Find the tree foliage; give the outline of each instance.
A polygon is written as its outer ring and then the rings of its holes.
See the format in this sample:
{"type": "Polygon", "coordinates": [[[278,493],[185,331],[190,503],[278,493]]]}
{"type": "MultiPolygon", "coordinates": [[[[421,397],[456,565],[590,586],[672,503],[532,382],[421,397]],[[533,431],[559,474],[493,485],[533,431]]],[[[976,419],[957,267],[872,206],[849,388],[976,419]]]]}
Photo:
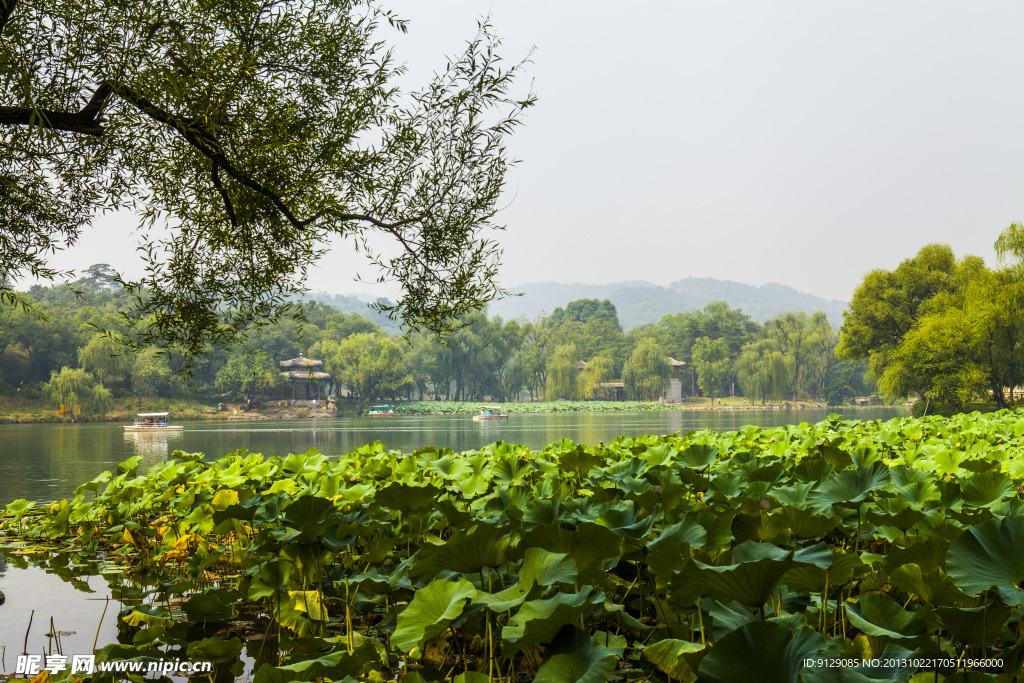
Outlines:
{"type": "Polygon", "coordinates": [[[134,342],[183,353],[186,360],[214,344],[228,344],[243,330],[293,311],[288,295],[301,289],[307,268],[323,255],[327,240],[349,236],[389,278],[402,283],[404,296],[384,308],[432,331],[446,332],[457,317],[503,292],[495,279],[500,251],[488,233],[510,161],[505,142],[534,98],[511,94],[519,66],[504,66],[489,25],[427,86],[406,95],[393,84],[402,67],[394,63],[384,39],[386,29],[406,31],[406,24],[372,0],[237,0],[165,2],[154,0],[0,0],[0,220],[0,297],[12,300],[11,282],[21,276],[54,277],[47,254],[74,243],[99,210],[134,208],[149,234],[146,275],[124,283],[136,302],[124,312],[134,342]],[[372,233],[388,234],[399,249],[383,258],[368,242],[372,233]]]}
{"type": "Polygon", "coordinates": [[[663,394],[670,381],[671,373],[671,366],[657,341],[651,337],[643,340],[636,346],[625,365],[623,371],[623,382],[626,393],[634,399],[647,401],[658,400],[663,394]]]}
{"type": "Polygon", "coordinates": [[[82,369],[65,367],[59,372],[54,372],[50,380],[44,387],[44,393],[55,408],[59,407],[68,412],[101,415],[111,410],[113,404],[110,391],[101,384],[89,373],[82,369]]]}
{"type": "Polygon", "coordinates": [[[397,393],[412,380],[402,359],[402,349],[397,342],[383,334],[375,333],[359,333],[350,336],[339,343],[327,341],[322,344],[324,368],[338,382],[348,385],[358,400],[358,409],[361,413],[366,404],[397,393]]]}

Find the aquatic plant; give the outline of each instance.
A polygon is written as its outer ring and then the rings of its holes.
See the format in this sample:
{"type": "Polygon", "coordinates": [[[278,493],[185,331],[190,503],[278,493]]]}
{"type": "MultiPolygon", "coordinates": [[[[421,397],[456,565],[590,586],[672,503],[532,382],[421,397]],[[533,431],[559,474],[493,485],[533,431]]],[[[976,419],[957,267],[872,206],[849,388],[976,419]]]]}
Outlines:
{"type": "Polygon", "coordinates": [[[325,680],[529,680],[550,682],[629,680],[773,681],[975,680],[1011,680],[1024,661],[1019,625],[1024,614],[1024,457],[1024,412],[1006,412],[859,423],[832,417],[818,424],[718,433],[709,430],[614,440],[594,447],[559,440],[538,452],[501,442],[463,454],[429,447],[407,455],[374,443],[332,460],[314,451],[279,458],[240,451],[208,463],[201,454],[182,453],[139,474],[137,457],[77,488],[73,499],[44,505],[15,500],[0,527],[25,555],[43,562],[102,554],[119,566],[122,640],[99,651],[105,658],[163,658],[169,650],[218,662],[222,677],[238,674],[242,649],[257,665],[254,682],[325,680]]]}

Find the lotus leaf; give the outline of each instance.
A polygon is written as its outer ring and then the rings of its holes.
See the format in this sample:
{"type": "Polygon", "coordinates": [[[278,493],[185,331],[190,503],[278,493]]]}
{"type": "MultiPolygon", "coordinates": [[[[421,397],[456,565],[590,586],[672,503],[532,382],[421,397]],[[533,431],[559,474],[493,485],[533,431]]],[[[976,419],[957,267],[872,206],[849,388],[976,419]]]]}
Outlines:
{"type": "Polygon", "coordinates": [[[477,572],[486,567],[495,567],[504,562],[509,543],[508,533],[505,529],[490,524],[480,523],[465,532],[453,534],[445,543],[428,543],[423,545],[415,555],[410,577],[412,581],[429,580],[445,570],[464,574],[477,572]]]}
{"type": "Polygon", "coordinates": [[[806,627],[795,633],[785,626],[771,622],[753,622],[736,629],[715,643],[701,662],[698,671],[698,683],[735,683],[739,681],[755,683],[796,683],[804,659],[812,656],[825,646],[825,639],[814,631],[806,627]]]}
{"type": "Polygon", "coordinates": [[[937,620],[953,639],[965,645],[978,646],[992,646],[999,636],[1001,628],[1012,612],[1011,608],[1000,602],[971,608],[944,606],[936,607],[934,613],[937,620]]]}
{"type": "Polygon", "coordinates": [[[612,649],[598,644],[590,634],[572,625],[565,625],[558,633],[549,646],[545,648],[544,658],[534,678],[534,683],[603,683],[609,679],[617,664],[618,654],[612,649]]]}
{"type": "Polygon", "coordinates": [[[464,578],[456,582],[441,579],[433,581],[417,591],[411,602],[398,616],[397,627],[391,639],[392,643],[403,652],[418,658],[425,643],[446,630],[451,622],[462,614],[468,599],[472,598],[478,593],[471,583],[464,578]]]}
{"type": "Polygon", "coordinates": [[[900,566],[893,571],[889,578],[890,583],[906,593],[916,596],[921,603],[931,605],[968,604],[974,602],[960,591],[942,569],[937,567],[927,573],[923,573],[919,565],[912,563],[908,563],[900,566]]]}
{"type": "Polygon", "coordinates": [[[563,626],[572,624],[605,611],[605,595],[602,591],[594,592],[589,585],[577,593],[558,593],[553,598],[525,602],[502,629],[502,651],[507,657],[529,645],[551,643],[563,626]]]}
{"type": "Polygon", "coordinates": [[[1000,521],[992,520],[967,530],[952,543],[947,556],[946,571],[956,584],[968,595],[976,596],[995,586],[1005,604],[1013,606],[1024,604],[1024,590],[1021,586],[1024,581],[1024,553],[1020,552],[1024,545],[1024,516],[1009,516],[1000,521]]]}

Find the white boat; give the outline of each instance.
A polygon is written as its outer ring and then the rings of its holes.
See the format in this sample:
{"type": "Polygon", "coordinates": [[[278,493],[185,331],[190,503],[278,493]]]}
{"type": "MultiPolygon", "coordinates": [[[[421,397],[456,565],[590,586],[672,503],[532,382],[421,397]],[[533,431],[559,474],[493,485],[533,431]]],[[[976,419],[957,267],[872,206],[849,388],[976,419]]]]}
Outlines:
{"type": "Polygon", "coordinates": [[[179,431],[183,430],[183,426],[177,425],[169,425],[167,420],[169,413],[165,412],[158,412],[154,413],[139,413],[136,418],[134,424],[130,426],[126,425],[122,428],[129,432],[158,432],[179,431]]]}
{"type": "Polygon", "coordinates": [[[381,417],[396,416],[394,409],[388,404],[372,405],[367,413],[369,417],[381,417]]]}
{"type": "Polygon", "coordinates": [[[481,406],[480,412],[472,417],[474,421],[492,420],[499,419],[507,419],[510,415],[502,411],[500,406],[481,406]]]}

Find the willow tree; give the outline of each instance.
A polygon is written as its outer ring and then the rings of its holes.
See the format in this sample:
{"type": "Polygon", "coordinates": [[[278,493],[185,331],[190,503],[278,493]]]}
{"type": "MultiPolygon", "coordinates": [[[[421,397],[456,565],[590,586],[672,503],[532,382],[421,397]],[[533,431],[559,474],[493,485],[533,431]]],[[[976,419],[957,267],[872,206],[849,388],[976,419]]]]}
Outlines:
{"type": "Polygon", "coordinates": [[[626,393],[636,400],[651,401],[660,399],[671,380],[671,365],[655,339],[646,337],[637,344],[623,368],[623,382],[626,393]]]}
{"type": "Polygon", "coordinates": [[[703,393],[711,398],[713,407],[715,395],[720,395],[728,378],[732,365],[729,355],[729,347],[725,339],[720,338],[713,340],[707,337],[701,337],[695,341],[692,352],[693,365],[696,371],[698,384],[703,393]]]}
{"type": "Polygon", "coordinates": [[[132,325],[134,342],[192,354],[235,339],[245,329],[293,312],[288,296],[301,292],[307,268],[324,255],[329,239],[346,236],[381,269],[380,277],[401,283],[405,294],[384,310],[442,334],[462,314],[504,292],[495,281],[500,251],[489,232],[510,160],[505,143],[533,96],[511,94],[518,66],[504,67],[488,24],[426,87],[405,94],[393,83],[404,67],[395,64],[385,41],[387,31],[406,31],[406,24],[372,0],[38,0],[0,0],[0,284],[0,299],[16,299],[11,283],[23,276],[58,277],[47,258],[53,250],[74,244],[100,211],[134,208],[147,235],[143,277],[122,282],[136,298],[125,319],[132,325]],[[370,236],[381,233],[394,240],[383,257],[370,236]]]}
{"type": "Polygon", "coordinates": [[[579,377],[579,363],[575,346],[571,344],[565,344],[556,348],[552,356],[546,364],[547,375],[545,393],[545,400],[557,400],[561,399],[574,400],[580,396],[579,377]]]}
{"type": "Polygon", "coordinates": [[[770,339],[763,338],[746,345],[736,362],[736,372],[743,392],[753,402],[760,399],[763,405],[769,399],[782,399],[786,394],[793,374],[791,361],[782,352],[775,348],[770,339]]]}
{"type": "Polygon", "coordinates": [[[60,407],[64,412],[102,415],[110,411],[113,405],[111,392],[101,384],[97,382],[94,377],[83,369],[65,367],[59,372],[54,372],[49,382],[43,386],[43,393],[55,408],[60,407]]]}

